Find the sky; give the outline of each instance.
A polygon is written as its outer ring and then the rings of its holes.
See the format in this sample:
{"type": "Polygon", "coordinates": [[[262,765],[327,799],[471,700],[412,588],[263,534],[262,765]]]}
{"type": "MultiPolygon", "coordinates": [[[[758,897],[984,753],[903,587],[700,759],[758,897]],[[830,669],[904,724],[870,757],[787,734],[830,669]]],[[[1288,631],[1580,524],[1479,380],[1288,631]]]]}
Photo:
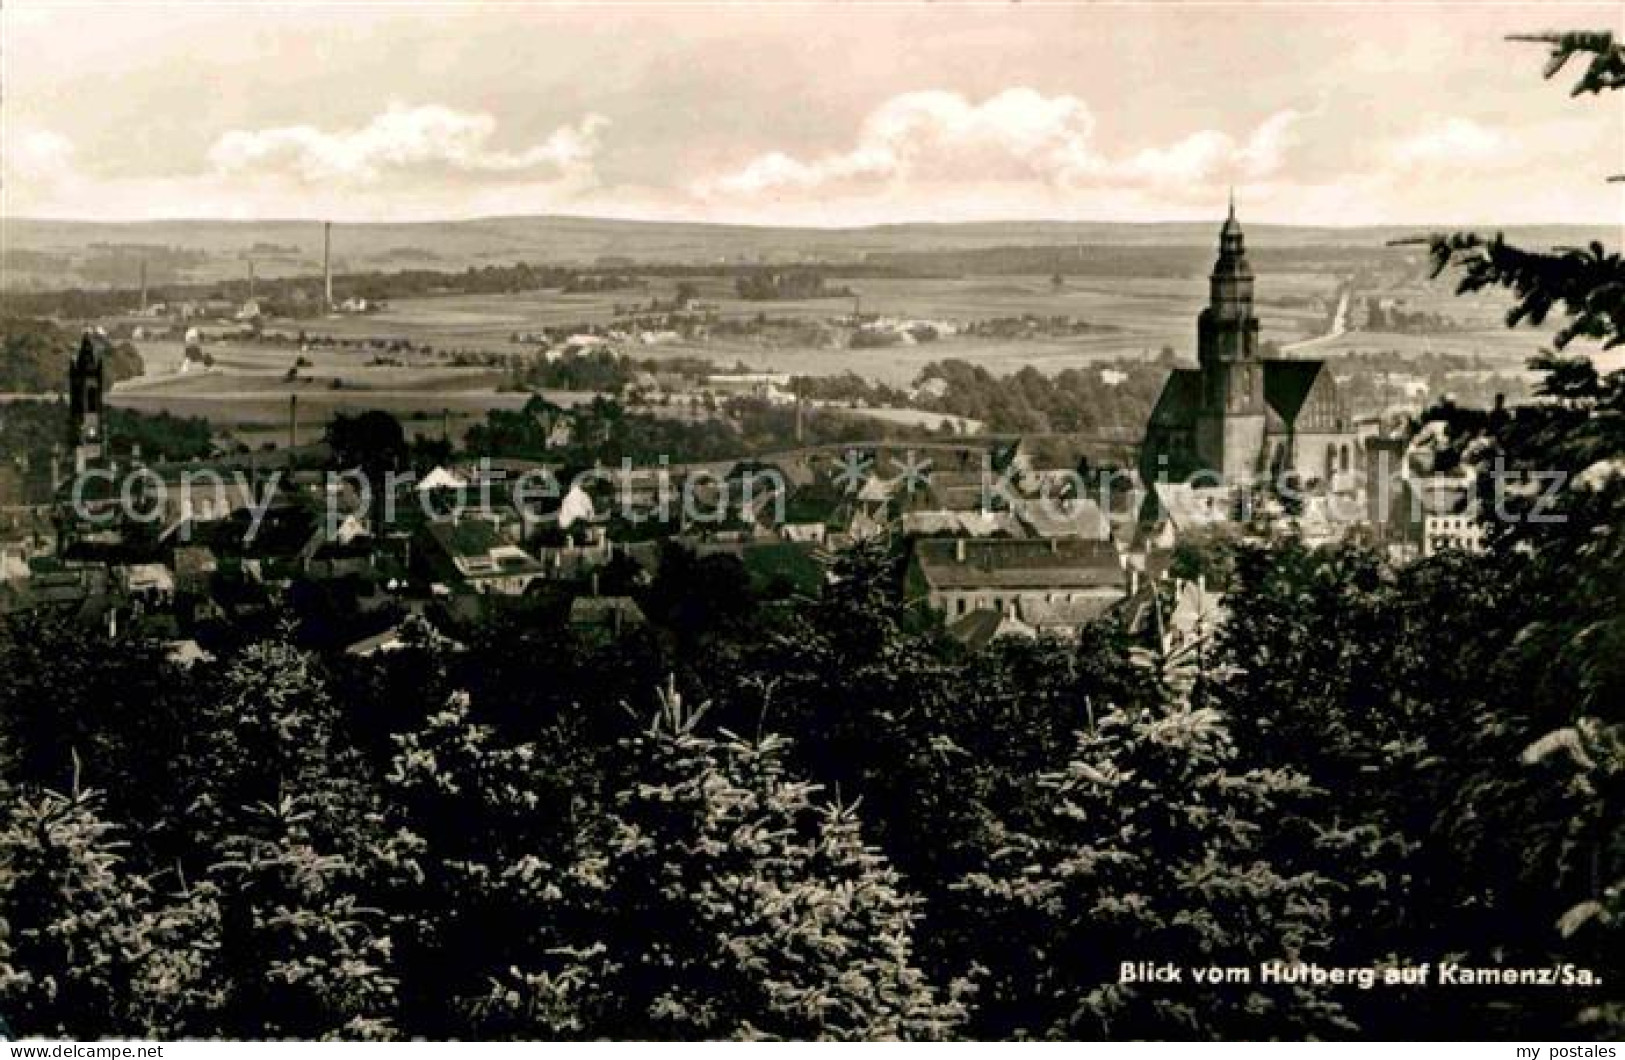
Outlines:
{"type": "Polygon", "coordinates": [[[1625,4],[1204,3],[1036,4],[604,4],[569,7],[522,3],[59,3],[7,0],[0,10],[0,216],[79,219],[268,218],[397,221],[542,214],[819,226],[1004,219],[1195,220],[1212,218],[1232,186],[1247,219],[1292,224],[1625,223],[1625,186],[1604,181],[1625,169],[1625,94],[1569,98],[1570,77],[1542,81],[1543,47],[1504,41],[1506,33],[1557,28],[1625,29],[1625,4]]]}

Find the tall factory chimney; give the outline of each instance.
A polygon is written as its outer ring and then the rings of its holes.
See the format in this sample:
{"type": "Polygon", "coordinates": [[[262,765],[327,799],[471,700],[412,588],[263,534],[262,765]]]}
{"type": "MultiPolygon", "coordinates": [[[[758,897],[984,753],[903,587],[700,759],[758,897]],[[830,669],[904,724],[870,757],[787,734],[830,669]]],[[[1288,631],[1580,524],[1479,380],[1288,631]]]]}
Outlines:
{"type": "Polygon", "coordinates": [[[255,266],[253,258],[247,260],[248,301],[252,302],[255,297],[255,266]]]}
{"type": "Polygon", "coordinates": [[[148,307],[148,296],[147,263],[146,258],[141,258],[139,266],[140,309],[144,314],[148,307]]]}
{"type": "Polygon", "coordinates": [[[324,222],[323,268],[324,272],[324,293],[326,310],[332,311],[333,303],[332,275],[331,262],[331,222],[324,222]]]}
{"type": "Polygon", "coordinates": [[[297,446],[298,415],[297,404],[297,394],[289,394],[288,424],[288,440],[289,458],[291,461],[293,451],[297,446]]]}

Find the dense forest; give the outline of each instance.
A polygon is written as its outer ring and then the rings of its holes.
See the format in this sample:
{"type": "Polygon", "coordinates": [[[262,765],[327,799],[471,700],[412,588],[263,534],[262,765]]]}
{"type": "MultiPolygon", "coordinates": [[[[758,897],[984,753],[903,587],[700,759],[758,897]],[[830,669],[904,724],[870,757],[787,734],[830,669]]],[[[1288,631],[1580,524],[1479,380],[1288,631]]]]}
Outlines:
{"type": "MultiPolygon", "coordinates": [[[[77,336],[52,321],[17,317],[0,318],[0,393],[61,393],[66,391],[69,358],[77,346],[77,336]]],[[[132,343],[121,342],[111,345],[107,361],[110,383],[140,375],[145,371],[142,359],[132,343]]]]}
{"type": "Polygon", "coordinates": [[[940,397],[923,393],[914,402],[921,407],[978,420],[997,433],[1072,433],[1091,438],[1138,441],[1167,376],[1168,365],[1127,360],[1061,371],[1049,377],[1031,365],[1001,376],[963,360],[952,359],[929,364],[921,371],[920,384],[940,381],[940,397]]]}

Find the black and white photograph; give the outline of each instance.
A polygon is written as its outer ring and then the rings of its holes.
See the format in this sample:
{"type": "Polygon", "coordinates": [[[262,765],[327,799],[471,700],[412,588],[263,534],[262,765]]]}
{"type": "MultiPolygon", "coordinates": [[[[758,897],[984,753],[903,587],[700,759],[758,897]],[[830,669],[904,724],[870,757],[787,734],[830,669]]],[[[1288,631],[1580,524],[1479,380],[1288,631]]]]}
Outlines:
{"type": "Polygon", "coordinates": [[[0,26],[0,1044],[9,1057],[186,1058],[188,1043],[449,1042],[1496,1042],[1445,1056],[1620,1060],[1625,1001],[1625,6],[1611,2],[707,2],[4,0],[0,26]]]}

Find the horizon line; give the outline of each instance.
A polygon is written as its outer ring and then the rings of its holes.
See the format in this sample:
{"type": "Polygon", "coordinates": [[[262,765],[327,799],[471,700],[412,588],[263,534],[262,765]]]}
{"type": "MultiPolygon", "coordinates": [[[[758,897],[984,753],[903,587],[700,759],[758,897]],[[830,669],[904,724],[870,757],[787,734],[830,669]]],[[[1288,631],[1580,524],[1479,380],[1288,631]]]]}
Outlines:
{"type": "MultiPolygon", "coordinates": [[[[227,225],[284,224],[330,224],[354,227],[414,226],[475,224],[499,222],[560,220],[633,225],[676,226],[763,230],[790,229],[818,232],[860,232],[905,227],[962,228],[999,225],[1060,226],[1092,225],[1149,228],[1163,226],[1208,224],[1209,218],[1173,218],[1153,220],[997,217],[953,220],[910,219],[864,224],[829,225],[793,222],[701,220],[549,212],[530,214],[503,214],[391,220],[342,220],[313,216],[222,217],[174,216],[139,218],[95,218],[0,214],[0,227],[8,223],[133,226],[167,224],[223,224],[227,225]]],[[[1254,228],[1354,231],[1389,228],[1476,229],[1561,228],[1619,228],[1625,231],[1625,217],[1607,220],[1583,221],[1458,222],[1396,221],[1350,223],[1243,220],[1245,226],[1254,228]]],[[[1216,214],[1212,219],[1216,224],[1223,220],[1216,214]]]]}

